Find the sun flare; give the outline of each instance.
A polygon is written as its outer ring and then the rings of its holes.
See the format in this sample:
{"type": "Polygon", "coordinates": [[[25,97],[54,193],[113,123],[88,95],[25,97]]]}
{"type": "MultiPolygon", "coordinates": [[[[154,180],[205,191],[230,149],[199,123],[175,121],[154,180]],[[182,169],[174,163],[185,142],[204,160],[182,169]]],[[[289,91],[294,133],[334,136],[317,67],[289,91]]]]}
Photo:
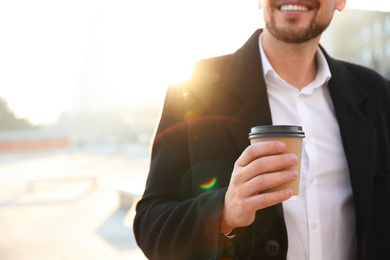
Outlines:
{"type": "Polygon", "coordinates": [[[170,79],[171,84],[180,85],[184,83],[190,79],[193,73],[194,67],[194,63],[192,62],[182,62],[184,63],[172,66],[171,78],[170,79]]]}

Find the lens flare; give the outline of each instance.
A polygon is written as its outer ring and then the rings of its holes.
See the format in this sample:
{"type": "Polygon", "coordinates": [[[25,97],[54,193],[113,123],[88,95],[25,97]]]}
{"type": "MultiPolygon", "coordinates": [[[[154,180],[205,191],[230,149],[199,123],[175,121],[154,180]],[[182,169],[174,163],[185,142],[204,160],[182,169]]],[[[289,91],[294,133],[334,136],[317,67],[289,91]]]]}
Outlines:
{"type": "Polygon", "coordinates": [[[215,177],[213,178],[209,181],[200,185],[201,188],[207,190],[207,189],[211,189],[216,183],[217,181],[217,177],[215,177]]]}

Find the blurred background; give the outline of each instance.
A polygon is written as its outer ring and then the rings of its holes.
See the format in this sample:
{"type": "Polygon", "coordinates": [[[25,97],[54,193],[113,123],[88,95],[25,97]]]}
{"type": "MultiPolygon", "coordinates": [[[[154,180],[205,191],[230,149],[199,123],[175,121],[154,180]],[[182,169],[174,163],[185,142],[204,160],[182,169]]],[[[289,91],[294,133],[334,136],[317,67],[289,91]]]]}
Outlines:
{"type": "MultiPolygon", "coordinates": [[[[170,81],[183,79],[190,71],[191,63],[200,59],[235,52],[256,29],[262,26],[261,12],[257,8],[257,0],[167,0],[163,1],[83,0],[54,1],[50,0],[16,0],[0,2],[0,256],[0,260],[113,259],[146,259],[135,243],[132,228],[135,204],[143,190],[149,166],[149,150],[167,86],[170,81]]],[[[347,10],[337,15],[322,39],[322,43],[331,55],[370,67],[390,79],[390,3],[378,0],[348,0],[347,10]]]]}

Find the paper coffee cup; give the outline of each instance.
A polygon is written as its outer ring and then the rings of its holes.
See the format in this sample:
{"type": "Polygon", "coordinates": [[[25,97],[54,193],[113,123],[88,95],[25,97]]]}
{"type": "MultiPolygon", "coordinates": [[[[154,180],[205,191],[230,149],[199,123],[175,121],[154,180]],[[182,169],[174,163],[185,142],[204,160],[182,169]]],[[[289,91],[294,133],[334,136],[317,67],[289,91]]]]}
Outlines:
{"type": "Polygon", "coordinates": [[[305,136],[301,126],[287,125],[267,125],[263,126],[258,126],[252,127],[250,132],[249,137],[251,144],[267,141],[280,141],[286,143],[286,149],[284,153],[290,153],[295,154],[298,158],[298,162],[295,166],[285,169],[292,169],[297,171],[298,175],[297,179],[291,182],[286,183],[269,189],[263,192],[268,192],[275,191],[287,188],[291,188],[293,192],[293,196],[292,199],[296,199],[296,198],[299,193],[300,171],[301,163],[302,147],[303,139],[305,136]]]}

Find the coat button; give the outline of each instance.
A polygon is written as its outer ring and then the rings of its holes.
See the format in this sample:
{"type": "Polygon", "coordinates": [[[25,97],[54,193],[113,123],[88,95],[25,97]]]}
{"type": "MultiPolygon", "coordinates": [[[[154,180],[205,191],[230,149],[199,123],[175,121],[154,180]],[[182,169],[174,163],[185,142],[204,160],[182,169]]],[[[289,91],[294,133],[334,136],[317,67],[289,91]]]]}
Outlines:
{"type": "Polygon", "coordinates": [[[265,244],[265,249],[264,247],[265,253],[269,256],[277,256],[279,254],[280,250],[280,246],[278,242],[274,240],[268,240],[265,244]]]}

